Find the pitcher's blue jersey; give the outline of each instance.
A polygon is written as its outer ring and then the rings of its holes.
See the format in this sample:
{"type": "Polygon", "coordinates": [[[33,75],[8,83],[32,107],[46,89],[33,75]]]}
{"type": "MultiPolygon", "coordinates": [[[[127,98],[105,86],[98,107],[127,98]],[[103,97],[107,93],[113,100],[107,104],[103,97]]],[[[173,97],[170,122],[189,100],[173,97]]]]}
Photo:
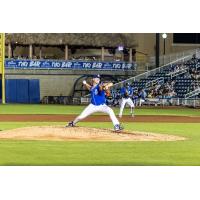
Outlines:
{"type": "Polygon", "coordinates": [[[101,105],[106,103],[105,91],[103,89],[101,92],[99,84],[97,85],[96,86],[91,88],[90,92],[91,96],[91,103],[94,105],[101,105]]]}

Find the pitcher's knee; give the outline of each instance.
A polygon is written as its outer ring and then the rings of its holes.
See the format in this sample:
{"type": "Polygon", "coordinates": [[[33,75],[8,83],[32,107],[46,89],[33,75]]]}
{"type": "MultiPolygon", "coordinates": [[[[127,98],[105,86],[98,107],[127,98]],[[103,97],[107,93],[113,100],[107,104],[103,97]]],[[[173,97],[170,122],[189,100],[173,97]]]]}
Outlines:
{"type": "Polygon", "coordinates": [[[111,108],[108,110],[108,114],[109,114],[113,115],[114,113],[114,112],[111,108]]]}
{"type": "Polygon", "coordinates": [[[78,116],[77,118],[79,121],[85,118],[84,116],[78,116]]]}

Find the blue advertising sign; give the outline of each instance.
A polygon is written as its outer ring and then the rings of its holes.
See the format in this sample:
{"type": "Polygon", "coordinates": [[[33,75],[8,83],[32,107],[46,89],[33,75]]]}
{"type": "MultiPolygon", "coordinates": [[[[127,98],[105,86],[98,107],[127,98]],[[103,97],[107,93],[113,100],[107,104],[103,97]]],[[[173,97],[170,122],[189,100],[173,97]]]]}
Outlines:
{"type": "Polygon", "coordinates": [[[14,68],[19,69],[72,69],[77,70],[75,69],[86,70],[86,69],[93,70],[100,70],[98,69],[105,70],[135,70],[136,65],[135,63],[119,62],[109,62],[89,61],[75,61],[51,60],[32,60],[10,59],[6,59],[5,62],[5,68],[10,69],[14,68]]]}

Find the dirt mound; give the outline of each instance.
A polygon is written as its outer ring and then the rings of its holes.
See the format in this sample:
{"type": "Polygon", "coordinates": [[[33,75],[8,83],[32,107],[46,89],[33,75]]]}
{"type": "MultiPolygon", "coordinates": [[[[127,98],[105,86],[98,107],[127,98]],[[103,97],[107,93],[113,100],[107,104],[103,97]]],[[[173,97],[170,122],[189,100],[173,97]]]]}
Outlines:
{"type": "Polygon", "coordinates": [[[186,138],[172,135],[160,134],[134,131],[123,131],[119,133],[115,133],[114,131],[107,129],[103,129],[83,127],[67,127],[67,128],[60,126],[40,126],[36,127],[28,127],[15,129],[11,130],[1,131],[0,134],[0,139],[4,139],[27,140],[34,140],[69,141],[171,141],[184,140],[186,138]]]}

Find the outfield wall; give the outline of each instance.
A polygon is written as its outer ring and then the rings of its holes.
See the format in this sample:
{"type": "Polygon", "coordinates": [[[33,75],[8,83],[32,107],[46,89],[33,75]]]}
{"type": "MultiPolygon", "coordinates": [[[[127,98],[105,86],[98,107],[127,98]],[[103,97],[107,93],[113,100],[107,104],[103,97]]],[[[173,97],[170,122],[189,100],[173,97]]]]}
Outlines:
{"type": "Polygon", "coordinates": [[[64,96],[71,96],[73,89],[73,87],[74,83],[79,76],[67,75],[8,75],[7,74],[6,79],[38,79],[40,82],[40,96],[41,100],[44,96],[60,96],[61,94],[64,96]]]}
{"type": "Polygon", "coordinates": [[[73,92],[73,89],[75,81],[80,77],[85,74],[89,75],[98,74],[122,76],[132,76],[136,75],[136,72],[132,71],[126,72],[128,71],[120,71],[122,70],[116,71],[96,71],[89,70],[91,71],[85,70],[33,70],[17,70],[9,69],[11,70],[6,70],[6,79],[39,79],[40,83],[40,99],[41,99],[45,96],[60,96],[62,93],[62,96],[71,96],[73,92]]]}

